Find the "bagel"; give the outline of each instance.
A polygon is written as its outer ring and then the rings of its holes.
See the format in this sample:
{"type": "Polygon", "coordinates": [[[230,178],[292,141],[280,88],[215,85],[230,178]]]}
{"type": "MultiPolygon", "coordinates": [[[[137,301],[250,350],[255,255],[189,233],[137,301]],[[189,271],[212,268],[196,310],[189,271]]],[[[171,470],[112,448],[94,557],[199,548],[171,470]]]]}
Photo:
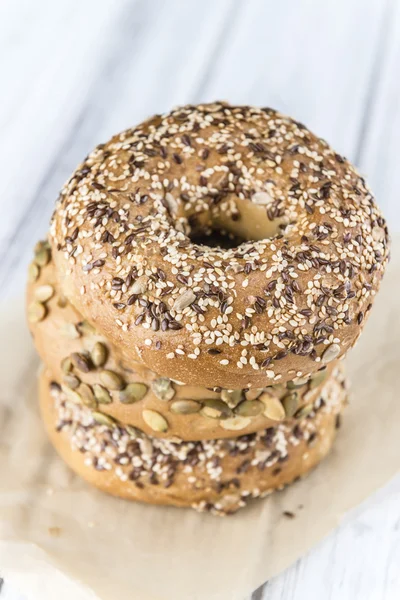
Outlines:
{"type": "Polygon", "coordinates": [[[88,408],[73,403],[64,394],[49,372],[43,371],[40,380],[40,400],[42,416],[50,439],[57,451],[73,471],[98,488],[113,495],[149,503],[191,507],[221,515],[231,513],[242,507],[252,498],[266,495],[305,475],[323,459],[331,448],[339,422],[340,413],[346,398],[344,383],[332,377],[321,398],[315,403],[313,412],[296,424],[282,423],[266,430],[232,439],[178,443],[136,434],[123,426],[96,421],[88,408]]]}
{"type": "Polygon", "coordinates": [[[219,103],[180,107],[165,115],[158,115],[98,146],[79,166],[61,192],[52,220],[49,239],[62,292],[80,314],[116,347],[125,363],[138,362],[162,376],[198,386],[232,389],[261,388],[310,375],[328,363],[343,356],[356,341],[366,321],[389,257],[388,229],[368,187],[352,165],[301,124],[272,110],[219,103]],[[222,236],[223,241],[212,242],[212,233],[222,236]]]}
{"type": "MultiPolygon", "coordinates": [[[[336,360],[319,370],[308,380],[297,380],[260,389],[228,390],[187,385],[161,377],[139,362],[131,362],[126,366],[119,356],[118,349],[96,331],[59,292],[54,265],[50,256],[48,262],[28,284],[27,293],[28,321],[39,356],[54,378],[63,385],[64,392],[71,398],[122,422],[137,428],[154,437],[177,438],[190,441],[228,437],[250,433],[276,425],[279,421],[290,418],[297,419],[308,412],[321,394],[323,386],[333,371],[339,368],[336,360]]],[[[40,242],[37,246],[41,251],[48,246],[40,242]]]]}

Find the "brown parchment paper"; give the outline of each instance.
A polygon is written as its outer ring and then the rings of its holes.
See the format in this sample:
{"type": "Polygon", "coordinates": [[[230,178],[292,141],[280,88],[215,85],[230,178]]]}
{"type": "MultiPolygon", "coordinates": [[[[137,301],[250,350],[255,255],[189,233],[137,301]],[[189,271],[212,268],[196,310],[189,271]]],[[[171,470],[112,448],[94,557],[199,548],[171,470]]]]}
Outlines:
{"type": "Polygon", "coordinates": [[[73,475],[55,454],[47,441],[38,414],[36,391],[37,359],[24,322],[22,301],[3,308],[0,323],[0,572],[30,598],[45,600],[100,600],[242,600],[263,582],[285,569],[336,526],[347,512],[388,481],[400,470],[400,401],[395,383],[400,378],[400,246],[399,242],[394,246],[392,261],[368,323],[359,343],[346,360],[352,383],[351,403],[346,411],[334,450],[326,461],[307,478],[284,491],[254,503],[234,516],[221,518],[188,510],[141,505],[109,497],[93,489],[73,475]],[[295,519],[284,518],[283,511],[295,512],[295,519]]]}

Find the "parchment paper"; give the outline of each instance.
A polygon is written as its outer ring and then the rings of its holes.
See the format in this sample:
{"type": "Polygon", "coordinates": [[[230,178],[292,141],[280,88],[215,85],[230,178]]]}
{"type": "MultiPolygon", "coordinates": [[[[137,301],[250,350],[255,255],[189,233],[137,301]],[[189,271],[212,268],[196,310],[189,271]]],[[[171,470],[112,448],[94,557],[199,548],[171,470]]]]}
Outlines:
{"type": "Polygon", "coordinates": [[[220,518],[190,510],[147,506],[109,497],[91,488],[71,473],[56,455],[47,441],[38,414],[36,392],[37,359],[24,322],[22,302],[3,308],[0,324],[0,572],[31,598],[45,600],[87,600],[241,600],[269,578],[281,572],[336,526],[347,512],[388,481],[400,470],[400,403],[396,385],[400,376],[400,246],[397,242],[390,267],[360,342],[346,360],[352,383],[351,403],[345,414],[335,447],[329,458],[306,479],[264,500],[257,501],[232,517],[220,518]],[[284,517],[283,511],[293,511],[295,519],[284,517]]]}

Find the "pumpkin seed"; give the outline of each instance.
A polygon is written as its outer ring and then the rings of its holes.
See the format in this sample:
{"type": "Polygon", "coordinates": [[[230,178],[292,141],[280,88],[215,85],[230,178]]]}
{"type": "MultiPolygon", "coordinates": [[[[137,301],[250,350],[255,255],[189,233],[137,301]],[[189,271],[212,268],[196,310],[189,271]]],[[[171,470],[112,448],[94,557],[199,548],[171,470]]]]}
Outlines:
{"type": "Polygon", "coordinates": [[[145,436],[147,437],[141,437],[139,442],[141,453],[149,458],[150,458],[153,452],[153,446],[151,441],[149,437],[145,436]]]}
{"type": "Polygon", "coordinates": [[[178,210],[178,205],[177,201],[174,197],[170,192],[167,192],[164,199],[172,215],[176,215],[176,214],[178,210]]]}
{"type": "Polygon", "coordinates": [[[80,322],[76,326],[80,334],[85,335],[90,335],[94,334],[96,330],[95,329],[87,320],[84,320],[80,322]]]}
{"type": "Polygon", "coordinates": [[[46,308],[42,303],[38,302],[32,302],[28,307],[28,319],[30,323],[36,323],[42,321],[45,317],[47,313],[47,309],[46,308]]]}
{"type": "Polygon", "coordinates": [[[180,444],[182,444],[182,440],[183,441],[180,437],[172,435],[168,438],[171,443],[180,444]]]}
{"type": "Polygon", "coordinates": [[[88,384],[82,383],[79,388],[79,392],[82,398],[82,401],[84,405],[92,409],[96,408],[97,407],[97,403],[92,389],[88,384]]]}
{"type": "Polygon", "coordinates": [[[34,261],[38,266],[43,267],[47,265],[50,261],[51,257],[51,253],[49,248],[47,247],[42,247],[42,248],[38,250],[35,254],[34,261]]]}
{"type": "Polygon", "coordinates": [[[140,438],[142,434],[141,430],[131,425],[126,425],[125,428],[127,432],[132,439],[137,439],[139,436],[140,438]]]}
{"type": "Polygon", "coordinates": [[[241,390],[222,390],[221,393],[221,399],[231,408],[235,408],[239,403],[242,399],[243,395],[243,391],[241,390]]]}
{"type": "Polygon", "coordinates": [[[189,289],[190,290],[187,290],[176,299],[173,306],[173,310],[179,312],[183,311],[186,308],[192,304],[196,298],[196,296],[193,291],[189,289]]]}
{"type": "Polygon", "coordinates": [[[251,419],[246,417],[240,416],[237,416],[220,421],[220,426],[226,430],[230,430],[235,431],[241,430],[247,427],[251,423],[251,419]]]}
{"type": "Polygon", "coordinates": [[[311,376],[311,379],[309,385],[310,389],[317,387],[324,382],[327,376],[327,369],[323,369],[325,370],[318,371],[311,376]]]}
{"type": "Polygon", "coordinates": [[[278,384],[274,384],[276,385],[271,386],[272,390],[275,394],[277,397],[282,398],[287,392],[287,390],[286,385],[278,384]]]}
{"type": "Polygon", "coordinates": [[[323,353],[321,357],[322,363],[326,363],[330,362],[336,358],[337,358],[340,352],[340,347],[339,345],[334,343],[327,347],[326,349],[323,353]]]}
{"type": "Polygon", "coordinates": [[[224,419],[232,416],[232,410],[228,407],[226,403],[221,400],[217,399],[202,399],[203,406],[200,412],[204,416],[211,418],[218,419],[224,419]]]}
{"type": "Polygon", "coordinates": [[[265,392],[258,398],[265,406],[263,415],[272,420],[277,421],[282,421],[285,417],[285,411],[283,406],[280,400],[274,396],[273,396],[265,392]]]}
{"type": "Polygon", "coordinates": [[[245,392],[245,396],[246,400],[250,401],[258,399],[258,398],[261,394],[263,392],[263,388],[252,388],[245,392]]]}
{"type": "Polygon", "coordinates": [[[116,420],[110,416],[98,411],[94,411],[92,414],[93,418],[98,424],[105,425],[111,427],[115,427],[117,424],[116,420]]]}
{"type": "Polygon", "coordinates": [[[385,231],[382,227],[378,226],[374,226],[372,229],[371,233],[374,240],[377,241],[383,241],[385,238],[385,231]]]}
{"type": "Polygon", "coordinates": [[[67,398],[71,401],[76,404],[81,404],[82,400],[80,394],[76,391],[66,386],[62,385],[62,389],[67,398]]]}
{"type": "Polygon", "coordinates": [[[287,384],[286,385],[289,390],[296,389],[301,387],[308,383],[309,379],[310,378],[303,377],[305,378],[301,378],[287,382],[287,384]]]}
{"type": "Polygon", "coordinates": [[[148,426],[154,431],[159,432],[166,432],[168,429],[168,423],[164,417],[159,413],[153,410],[146,409],[142,413],[143,419],[148,426]]]}
{"type": "Polygon", "coordinates": [[[95,367],[100,367],[104,365],[107,359],[108,352],[106,346],[100,342],[96,342],[96,343],[93,348],[91,354],[91,358],[92,362],[95,367]]]}
{"type": "Polygon", "coordinates": [[[295,391],[291,393],[286,395],[281,401],[284,407],[286,415],[289,418],[293,417],[298,407],[298,395],[295,391]]]}
{"type": "Polygon", "coordinates": [[[96,399],[99,404],[108,404],[113,402],[112,398],[109,392],[106,388],[99,384],[93,384],[93,392],[96,399]]]}
{"type": "Polygon", "coordinates": [[[138,295],[143,294],[146,292],[148,285],[148,281],[146,277],[142,276],[135,281],[134,282],[130,288],[129,292],[132,294],[138,295]]]}
{"type": "Polygon", "coordinates": [[[179,400],[173,402],[170,407],[171,412],[178,414],[191,414],[196,413],[200,411],[202,406],[199,402],[192,400],[187,400],[183,399],[179,400]]]}
{"type": "Polygon", "coordinates": [[[246,400],[237,406],[234,412],[238,415],[245,417],[250,417],[257,416],[263,412],[264,406],[262,402],[258,400],[250,401],[246,400]]]}
{"type": "Polygon", "coordinates": [[[34,253],[35,255],[44,248],[50,249],[50,245],[48,241],[49,240],[40,240],[35,244],[34,249],[34,253]]]}
{"type": "Polygon", "coordinates": [[[175,379],[171,379],[172,382],[180,386],[182,386],[186,385],[186,384],[180,381],[175,379]]]}
{"type": "Polygon", "coordinates": [[[63,380],[68,387],[68,388],[73,389],[77,389],[79,386],[81,382],[79,378],[72,374],[66,374],[63,378],[63,380]]]}
{"type": "Polygon", "coordinates": [[[39,287],[35,289],[34,294],[36,300],[40,302],[45,302],[51,299],[54,294],[54,290],[53,286],[47,284],[45,285],[39,286],[39,287]]]}
{"type": "Polygon", "coordinates": [[[251,199],[254,204],[261,205],[266,205],[270,204],[273,200],[269,193],[262,191],[261,192],[257,192],[252,195],[251,199]]]}
{"type": "Polygon", "coordinates": [[[66,373],[66,374],[71,372],[73,367],[70,357],[65,357],[61,362],[61,368],[64,373],[66,373]]]}
{"type": "Polygon", "coordinates": [[[166,378],[158,378],[151,382],[151,387],[153,392],[157,398],[163,401],[168,401],[172,399],[175,395],[175,391],[173,387],[170,379],[166,378]]]}
{"type": "Polygon", "coordinates": [[[127,366],[121,361],[117,361],[117,366],[124,371],[131,374],[135,374],[135,372],[132,368],[127,366]]]}
{"type": "Polygon", "coordinates": [[[81,371],[85,373],[87,373],[91,370],[92,366],[92,364],[89,357],[82,353],[75,352],[71,354],[71,359],[74,366],[81,371]]]}
{"type": "Polygon", "coordinates": [[[29,265],[28,270],[28,281],[31,283],[35,282],[39,277],[40,275],[40,267],[35,263],[33,262],[29,265]]]}
{"type": "Polygon", "coordinates": [[[120,402],[126,404],[130,404],[134,403],[143,399],[147,392],[148,388],[145,384],[141,383],[129,383],[119,394],[119,398],[120,402]]]}
{"type": "Polygon", "coordinates": [[[71,323],[64,323],[61,328],[60,331],[61,335],[66,338],[71,339],[77,339],[81,336],[75,324],[71,323]]]}
{"type": "Polygon", "coordinates": [[[295,418],[299,419],[303,418],[312,412],[313,408],[313,404],[311,403],[305,405],[296,411],[295,415],[295,418]]]}
{"type": "Polygon", "coordinates": [[[302,402],[306,403],[307,404],[310,402],[314,402],[314,401],[316,398],[316,394],[314,390],[308,390],[306,393],[302,394],[302,402]]]}
{"type": "Polygon", "coordinates": [[[121,390],[126,386],[121,376],[113,371],[109,370],[104,370],[100,372],[100,380],[108,389],[113,390],[121,390]]]}

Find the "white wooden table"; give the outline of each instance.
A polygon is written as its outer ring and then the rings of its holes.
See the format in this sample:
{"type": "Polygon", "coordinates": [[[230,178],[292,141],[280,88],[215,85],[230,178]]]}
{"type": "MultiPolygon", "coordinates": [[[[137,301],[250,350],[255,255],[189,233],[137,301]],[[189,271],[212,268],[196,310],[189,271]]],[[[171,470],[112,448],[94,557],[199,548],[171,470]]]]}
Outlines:
{"type": "MultiPolygon", "coordinates": [[[[338,151],[353,160],[366,175],[394,231],[400,231],[400,0],[35,0],[1,0],[0,7],[0,288],[3,297],[21,293],[33,243],[45,232],[57,192],[77,163],[91,148],[114,133],[155,112],[162,112],[175,104],[218,99],[272,106],[296,117],[332,143],[338,151]]],[[[400,596],[400,477],[360,514],[349,521],[286,572],[253,594],[253,600],[397,600],[400,596]]],[[[17,592],[5,582],[0,599],[20,600],[17,592]]]]}

